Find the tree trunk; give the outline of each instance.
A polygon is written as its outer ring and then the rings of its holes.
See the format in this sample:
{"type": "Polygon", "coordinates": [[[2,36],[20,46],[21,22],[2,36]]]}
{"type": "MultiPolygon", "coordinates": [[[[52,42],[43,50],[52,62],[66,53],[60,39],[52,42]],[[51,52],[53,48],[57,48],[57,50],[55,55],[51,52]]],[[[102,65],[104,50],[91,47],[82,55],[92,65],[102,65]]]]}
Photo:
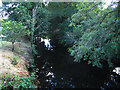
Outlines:
{"type": "Polygon", "coordinates": [[[12,42],[12,53],[14,50],[14,42],[12,42]]]}
{"type": "MultiPolygon", "coordinates": [[[[32,13],[31,26],[32,24],[31,33],[31,46],[33,49],[33,40],[34,42],[33,38],[34,40],[34,34],[35,26],[36,22],[35,24],[36,18],[36,13],[37,15],[36,11],[38,7],[38,5],[37,5],[32,9],[32,13]]],[[[32,51],[33,53],[33,50],[32,51]]]]}

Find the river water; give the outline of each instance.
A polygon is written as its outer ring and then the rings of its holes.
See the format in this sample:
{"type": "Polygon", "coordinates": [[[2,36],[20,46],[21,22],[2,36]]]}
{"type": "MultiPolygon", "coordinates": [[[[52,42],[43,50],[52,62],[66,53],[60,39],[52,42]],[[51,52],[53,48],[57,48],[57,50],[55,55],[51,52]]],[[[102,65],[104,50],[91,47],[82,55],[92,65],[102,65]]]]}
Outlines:
{"type": "Polygon", "coordinates": [[[73,62],[74,58],[70,56],[71,55],[67,52],[67,48],[59,44],[56,44],[52,46],[52,49],[48,49],[44,44],[46,43],[38,41],[37,40],[36,46],[37,44],[36,50],[38,51],[38,55],[35,56],[35,63],[38,68],[39,68],[39,72],[38,74],[39,78],[38,78],[41,84],[39,85],[43,88],[99,88],[104,90],[106,88],[120,88],[120,76],[112,72],[112,71],[105,67],[101,69],[97,68],[87,64],[87,62],[83,61],[79,62],[81,63],[75,62],[73,62]]]}

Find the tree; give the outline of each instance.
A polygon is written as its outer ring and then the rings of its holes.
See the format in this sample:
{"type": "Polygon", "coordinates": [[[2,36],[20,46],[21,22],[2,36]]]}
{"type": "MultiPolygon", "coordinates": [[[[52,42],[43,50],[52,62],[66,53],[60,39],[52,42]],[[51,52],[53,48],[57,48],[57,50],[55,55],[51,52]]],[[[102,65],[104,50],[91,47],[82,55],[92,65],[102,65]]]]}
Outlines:
{"type": "Polygon", "coordinates": [[[19,39],[23,36],[24,36],[26,32],[25,29],[25,28],[20,22],[18,23],[15,21],[10,21],[12,20],[8,21],[5,22],[4,20],[2,23],[2,28],[3,26],[2,33],[2,34],[6,36],[6,40],[12,42],[12,51],[14,51],[14,44],[17,40],[18,42],[18,38],[19,39]]]}
{"type": "Polygon", "coordinates": [[[80,2],[82,3],[77,4],[78,12],[73,15],[72,18],[71,25],[73,28],[73,29],[68,35],[70,36],[71,32],[72,33],[71,37],[75,40],[74,45],[68,50],[70,51],[72,56],[74,56],[76,62],[83,60],[89,61],[88,62],[88,64],[92,64],[92,66],[96,66],[102,68],[103,64],[107,62],[110,68],[111,67],[112,67],[115,62],[120,60],[120,51],[119,53],[120,47],[120,39],[119,32],[120,34],[120,29],[118,28],[120,24],[120,20],[119,16],[115,16],[116,12],[119,12],[119,9],[115,8],[112,8],[110,5],[109,7],[105,9],[101,9],[100,6],[103,4],[99,3],[84,3],[80,2]]]}
{"type": "Polygon", "coordinates": [[[46,15],[46,13],[49,13],[45,10],[47,9],[42,8],[41,5],[42,3],[26,2],[14,2],[16,3],[11,3],[11,4],[12,6],[11,7],[7,5],[10,4],[10,3],[5,3],[3,4],[7,7],[4,8],[5,13],[6,11],[6,16],[7,14],[9,15],[8,20],[12,20],[17,22],[21,22],[23,26],[24,26],[29,30],[30,30],[28,35],[27,36],[29,37],[31,44],[32,50],[34,53],[35,54],[36,54],[34,45],[33,41],[34,43],[34,38],[42,36],[43,36],[47,35],[45,34],[47,30],[48,26],[49,22],[48,24],[48,19],[46,15]]]}
{"type": "Polygon", "coordinates": [[[50,2],[48,6],[45,7],[43,4],[41,8],[41,3],[21,2],[23,3],[12,3],[13,6],[12,7],[8,7],[6,3],[6,7],[5,11],[9,14],[9,20],[14,20],[18,22],[21,21],[24,26],[27,26],[27,29],[31,30],[31,43],[33,43],[33,38],[37,37],[48,38],[52,39],[54,43],[54,41],[60,42],[64,42],[64,38],[66,38],[65,32],[70,30],[72,28],[68,27],[69,23],[69,20],[73,14],[77,11],[76,7],[76,3],[72,2],[68,3],[58,3],[60,2],[52,3],[50,2]]]}
{"type": "Polygon", "coordinates": [[[66,32],[71,30],[71,28],[67,26],[70,24],[69,19],[71,18],[72,14],[73,14],[77,11],[76,7],[76,3],[74,2],[63,2],[59,3],[61,2],[56,2],[52,3],[50,2],[47,8],[46,6],[46,9],[51,13],[49,17],[50,26],[48,28],[47,34],[50,39],[51,39],[53,44],[55,44],[57,42],[60,44],[65,45],[65,42],[64,44],[66,36],[66,32]]]}

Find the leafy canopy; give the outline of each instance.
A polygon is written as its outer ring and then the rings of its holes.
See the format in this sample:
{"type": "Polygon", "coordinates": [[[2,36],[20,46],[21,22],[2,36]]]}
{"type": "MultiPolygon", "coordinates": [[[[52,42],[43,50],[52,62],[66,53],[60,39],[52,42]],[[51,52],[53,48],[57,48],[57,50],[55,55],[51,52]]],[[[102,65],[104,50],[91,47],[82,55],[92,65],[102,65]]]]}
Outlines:
{"type": "Polygon", "coordinates": [[[73,28],[72,32],[67,33],[70,35],[70,33],[72,33],[72,35],[71,37],[75,40],[74,45],[68,50],[70,51],[72,56],[74,56],[75,60],[73,60],[77,62],[81,60],[87,60],[88,62],[88,64],[92,64],[92,66],[96,66],[102,68],[103,64],[106,62],[108,63],[109,67],[112,67],[115,61],[120,59],[120,51],[119,53],[120,47],[120,28],[118,28],[120,25],[120,17],[116,16],[116,12],[119,10],[117,8],[107,7],[109,8],[105,9],[104,10],[99,7],[102,4],[100,3],[86,3],[80,2],[82,3],[77,4],[78,12],[76,13],[72,16],[72,20],[70,26],[74,27],[73,28]]]}
{"type": "Polygon", "coordinates": [[[18,23],[15,21],[10,21],[12,20],[5,22],[4,20],[2,23],[2,28],[3,26],[2,33],[2,34],[6,36],[6,40],[9,41],[13,42],[13,43],[23,36],[24,36],[26,32],[24,27],[20,22],[18,23]]]}

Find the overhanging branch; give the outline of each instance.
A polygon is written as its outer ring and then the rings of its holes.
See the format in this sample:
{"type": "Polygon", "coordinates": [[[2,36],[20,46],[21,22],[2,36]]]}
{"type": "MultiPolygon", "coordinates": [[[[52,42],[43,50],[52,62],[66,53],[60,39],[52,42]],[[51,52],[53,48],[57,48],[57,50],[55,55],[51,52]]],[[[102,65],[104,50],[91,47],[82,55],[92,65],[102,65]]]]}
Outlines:
{"type": "Polygon", "coordinates": [[[114,10],[112,11],[111,11],[105,14],[103,18],[100,23],[101,24],[103,22],[107,15],[113,12],[114,12],[119,10],[114,10]]]}

